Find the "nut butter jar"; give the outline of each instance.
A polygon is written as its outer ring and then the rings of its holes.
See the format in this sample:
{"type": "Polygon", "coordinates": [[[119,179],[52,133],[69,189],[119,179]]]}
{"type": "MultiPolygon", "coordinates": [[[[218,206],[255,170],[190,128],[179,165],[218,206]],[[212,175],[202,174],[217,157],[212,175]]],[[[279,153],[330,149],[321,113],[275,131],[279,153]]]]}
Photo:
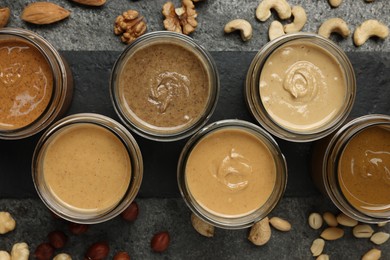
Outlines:
{"type": "Polygon", "coordinates": [[[341,48],[331,41],[316,34],[304,33],[293,33],[275,39],[264,46],[253,59],[247,74],[245,92],[248,107],[254,117],[267,131],[276,136],[283,139],[296,142],[306,142],[319,139],[329,134],[339,127],[347,117],[354,103],[356,93],[356,84],[353,68],[348,58],[341,48]]]}
{"type": "Polygon", "coordinates": [[[390,221],[390,116],[377,114],[373,114],[360,117],[350,121],[344,125],[333,134],[316,142],[313,148],[312,173],[313,180],[322,193],[331,199],[334,204],[344,213],[352,218],[365,223],[377,223],[390,221]]]}
{"type": "Polygon", "coordinates": [[[31,136],[46,128],[54,121],[63,115],[70,104],[73,90],[73,81],[71,72],[66,62],[63,58],[52,45],[40,36],[30,31],[17,28],[2,28],[0,34],[0,139],[19,139],[31,136]]]}
{"type": "Polygon", "coordinates": [[[287,181],[287,169],[284,157],[274,139],[265,131],[258,126],[248,122],[237,119],[233,120],[224,120],[215,122],[203,128],[190,138],[183,149],[178,163],[177,176],[179,188],[182,196],[191,211],[205,221],[215,226],[228,229],[240,229],[248,227],[267,216],[279,202],[283,195],[287,181]]]}
{"type": "Polygon", "coordinates": [[[146,138],[159,141],[174,141],[187,137],[197,131],[207,122],[214,110],[217,102],[219,91],[219,78],[216,66],[210,54],[188,36],[168,31],[159,31],[146,34],[140,37],[126,48],[115,63],[111,74],[110,91],[113,106],[121,120],[129,129],[146,138]]]}
{"type": "Polygon", "coordinates": [[[72,115],[62,119],[51,126],[43,135],[39,141],[34,152],[32,164],[32,177],[38,194],[46,206],[57,215],[72,222],[90,224],[106,221],[118,215],[129,206],[136,196],[141,185],[143,174],[143,164],[141,152],[135,140],[127,129],[117,122],[105,116],[85,113],[72,115]]]}

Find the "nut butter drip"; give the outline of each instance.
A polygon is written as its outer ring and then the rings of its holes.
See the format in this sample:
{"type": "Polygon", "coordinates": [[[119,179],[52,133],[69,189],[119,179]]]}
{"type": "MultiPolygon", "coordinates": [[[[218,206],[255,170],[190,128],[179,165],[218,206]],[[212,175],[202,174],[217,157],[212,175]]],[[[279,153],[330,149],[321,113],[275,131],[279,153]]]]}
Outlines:
{"type": "Polygon", "coordinates": [[[53,89],[53,75],[48,63],[42,54],[32,45],[19,40],[0,40],[0,130],[14,130],[28,125],[33,122],[44,112],[50,101],[53,89]]]}
{"type": "Polygon", "coordinates": [[[123,105],[125,114],[133,123],[142,128],[151,129],[158,132],[177,132],[190,126],[197,122],[204,112],[208,101],[210,90],[210,80],[204,64],[198,56],[193,52],[175,43],[154,43],[142,47],[129,56],[119,76],[119,93],[121,102],[123,105]]]}
{"type": "Polygon", "coordinates": [[[216,215],[227,217],[236,217],[249,214],[260,208],[268,199],[272,192],[276,181],[276,167],[271,153],[262,140],[252,134],[240,129],[222,129],[211,133],[206,136],[198,142],[191,152],[186,163],[185,174],[186,182],[191,194],[197,202],[206,210],[216,215]]]}
{"type": "Polygon", "coordinates": [[[361,211],[367,213],[390,212],[390,126],[375,126],[366,129],[354,136],[345,147],[338,163],[338,178],[340,187],[346,199],[350,202],[352,206],[361,211]]]}
{"type": "Polygon", "coordinates": [[[263,66],[260,77],[260,95],[263,104],[268,113],[275,122],[285,128],[295,131],[311,131],[320,128],[337,116],[344,104],[347,89],[345,76],[339,63],[327,50],[308,42],[303,42],[295,41],[281,46],[270,55],[263,66]]]}

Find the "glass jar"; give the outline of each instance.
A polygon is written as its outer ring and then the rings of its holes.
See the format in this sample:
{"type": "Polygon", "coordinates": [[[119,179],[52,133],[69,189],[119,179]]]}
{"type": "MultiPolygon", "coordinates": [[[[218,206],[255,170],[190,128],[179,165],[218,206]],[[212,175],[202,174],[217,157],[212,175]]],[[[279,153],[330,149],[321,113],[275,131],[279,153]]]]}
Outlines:
{"type": "Polygon", "coordinates": [[[229,229],[242,229],[250,226],[267,216],[279,202],[284,193],[287,181],[287,172],[286,161],[275,140],[265,131],[256,125],[242,120],[233,119],[215,122],[203,128],[191,137],[182,150],[178,164],[177,175],[179,189],[184,200],[192,212],[205,221],[214,226],[229,229]]]}
{"type": "Polygon", "coordinates": [[[0,31],[0,43],[2,51],[8,53],[3,53],[0,63],[1,72],[0,81],[1,95],[3,99],[0,107],[3,112],[0,115],[0,139],[6,139],[11,140],[25,138],[35,134],[46,128],[54,121],[63,115],[70,105],[73,91],[73,80],[70,68],[64,59],[50,43],[40,36],[30,31],[17,28],[2,28],[0,31]]]}
{"type": "Polygon", "coordinates": [[[247,74],[245,92],[247,106],[254,117],[267,131],[280,138],[295,142],[306,142],[319,139],[331,133],[344,122],[352,108],[355,99],[356,85],[353,68],[348,58],[341,48],[330,40],[315,34],[299,32],[285,35],[275,39],[264,46],[253,59],[247,74]]]}
{"type": "Polygon", "coordinates": [[[105,116],[96,114],[83,113],[65,117],[54,124],[43,134],[34,151],[32,163],[32,175],[35,187],[39,196],[47,207],[57,215],[72,222],[90,224],[106,221],[118,215],[129,206],[138,193],[143,178],[143,164],[141,152],[135,140],[126,128],[117,122],[105,116]]]}
{"type": "Polygon", "coordinates": [[[189,136],[201,128],[211,116],[216,106],[219,92],[219,75],[212,56],[192,39],[186,35],[165,31],[159,31],[146,34],[138,38],[125,49],[116,62],[112,71],[110,83],[110,95],[115,110],[122,121],[129,129],[146,138],[159,141],[175,141],[189,136]]]}
{"type": "Polygon", "coordinates": [[[390,178],[389,174],[390,156],[390,116],[386,115],[373,114],[360,117],[350,121],[344,125],[333,134],[321,140],[317,141],[313,147],[312,172],[312,177],[315,184],[324,195],[330,198],[333,203],[344,213],[348,216],[361,222],[370,223],[377,223],[390,221],[390,196],[382,194],[381,190],[385,192],[390,191],[390,178]]]}

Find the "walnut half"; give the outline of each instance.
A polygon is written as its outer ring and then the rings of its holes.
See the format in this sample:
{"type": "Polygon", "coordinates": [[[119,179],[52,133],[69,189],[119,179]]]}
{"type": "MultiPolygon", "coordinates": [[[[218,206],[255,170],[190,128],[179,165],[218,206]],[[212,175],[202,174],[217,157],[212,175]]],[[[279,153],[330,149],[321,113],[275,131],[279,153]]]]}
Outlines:
{"type": "Polygon", "coordinates": [[[162,10],[162,13],[165,17],[164,26],[167,30],[185,34],[188,35],[194,31],[198,24],[196,20],[197,14],[195,7],[192,0],[182,0],[182,7],[175,9],[174,4],[170,2],[165,3],[162,10]]]}
{"type": "Polygon", "coordinates": [[[117,35],[122,35],[121,37],[121,41],[127,44],[131,43],[133,41],[140,36],[146,32],[147,26],[144,20],[144,17],[140,16],[138,12],[134,10],[129,10],[118,16],[115,21],[114,32],[117,35]]]}

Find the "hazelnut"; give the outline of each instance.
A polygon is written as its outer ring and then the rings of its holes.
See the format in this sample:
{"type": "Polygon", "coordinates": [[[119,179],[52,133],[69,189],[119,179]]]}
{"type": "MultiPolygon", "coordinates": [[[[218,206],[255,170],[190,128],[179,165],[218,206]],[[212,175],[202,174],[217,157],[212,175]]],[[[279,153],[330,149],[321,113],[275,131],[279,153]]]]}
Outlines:
{"type": "Polygon", "coordinates": [[[100,260],[104,259],[108,256],[109,252],[109,246],[107,242],[96,242],[89,247],[85,255],[85,259],[88,260],[100,260]]]}
{"type": "Polygon", "coordinates": [[[62,231],[60,231],[56,230],[58,231],[53,231],[48,234],[48,238],[49,242],[55,249],[59,249],[64,247],[68,239],[68,238],[64,232],[62,231]]]}
{"type": "Polygon", "coordinates": [[[164,231],[165,232],[160,232],[155,234],[152,239],[151,242],[151,247],[153,251],[157,252],[161,252],[165,251],[168,247],[170,242],[170,237],[168,232],[164,231]]]}
{"type": "Polygon", "coordinates": [[[48,243],[40,243],[35,250],[34,255],[35,258],[39,260],[51,260],[54,254],[54,249],[52,245],[48,243]]]}
{"type": "Polygon", "coordinates": [[[131,222],[131,221],[135,221],[137,219],[139,212],[138,204],[134,201],[121,213],[121,217],[125,220],[131,222]]]}
{"type": "Polygon", "coordinates": [[[89,226],[85,224],[82,224],[70,222],[69,225],[69,230],[72,234],[77,235],[83,234],[83,233],[87,232],[87,231],[89,228],[89,226]]]}
{"type": "Polygon", "coordinates": [[[123,251],[120,252],[119,252],[114,256],[113,260],[130,260],[130,257],[128,253],[123,251]]]}

